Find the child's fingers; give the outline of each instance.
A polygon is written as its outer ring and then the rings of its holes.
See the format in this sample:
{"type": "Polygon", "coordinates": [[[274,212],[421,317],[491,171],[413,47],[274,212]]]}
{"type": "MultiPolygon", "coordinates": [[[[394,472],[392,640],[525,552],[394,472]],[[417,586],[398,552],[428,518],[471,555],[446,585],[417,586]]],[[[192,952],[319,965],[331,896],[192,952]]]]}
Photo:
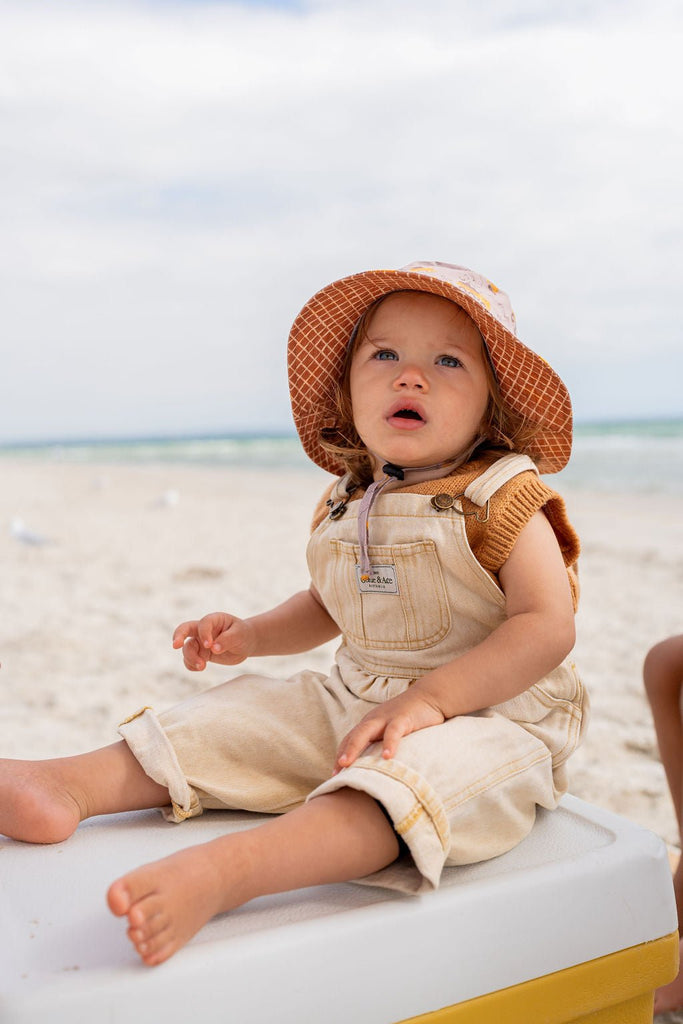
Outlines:
{"type": "Polygon", "coordinates": [[[221,656],[221,663],[228,664],[237,664],[250,655],[250,633],[244,621],[235,617],[229,617],[227,625],[213,640],[210,647],[212,654],[221,656]]]}
{"type": "Polygon", "coordinates": [[[230,626],[232,620],[223,613],[212,613],[202,618],[197,625],[197,634],[200,645],[206,649],[216,651],[216,645],[221,646],[219,642],[220,638],[224,638],[226,633],[230,626]]]}
{"type": "Polygon", "coordinates": [[[372,718],[366,718],[347,735],[340,745],[335,765],[335,774],[343,768],[350,766],[368,745],[382,737],[385,727],[384,719],[372,718]]]}
{"type": "Polygon", "coordinates": [[[224,630],[213,639],[210,645],[211,651],[215,653],[224,653],[229,651],[236,645],[236,636],[231,626],[228,629],[224,630]]]}
{"type": "Polygon", "coordinates": [[[198,622],[197,629],[197,638],[201,648],[210,649],[214,641],[215,631],[213,616],[206,616],[198,622]]]}
{"type": "Polygon", "coordinates": [[[335,774],[344,767],[350,766],[365,748],[372,743],[382,740],[382,758],[389,759],[394,757],[401,739],[412,732],[414,727],[409,715],[405,714],[374,716],[364,720],[347,735],[340,746],[335,767],[335,774]]]}
{"type": "Polygon", "coordinates": [[[412,731],[412,726],[409,718],[405,715],[400,715],[390,720],[384,731],[382,756],[386,759],[392,758],[395,754],[401,739],[412,731]]]}
{"type": "Polygon", "coordinates": [[[184,642],[183,649],[183,657],[186,668],[191,671],[201,671],[206,668],[207,663],[204,651],[200,647],[196,639],[191,637],[184,642]]]}
{"type": "Polygon", "coordinates": [[[174,649],[180,649],[183,645],[186,639],[194,634],[196,629],[196,622],[192,621],[186,621],[177,626],[174,632],[172,642],[174,649]]]}

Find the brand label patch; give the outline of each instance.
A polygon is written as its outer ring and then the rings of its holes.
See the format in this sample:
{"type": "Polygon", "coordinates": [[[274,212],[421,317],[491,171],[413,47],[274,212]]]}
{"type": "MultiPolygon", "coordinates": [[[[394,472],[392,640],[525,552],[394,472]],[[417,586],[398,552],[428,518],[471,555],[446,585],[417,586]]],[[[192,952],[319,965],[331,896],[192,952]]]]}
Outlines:
{"type": "Polygon", "coordinates": [[[399,594],[396,569],[394,565],[390,564],[372,564],[369,579],[361,579],[361,573],[360,566],[356,564],[356,574],[360,593],[372,593],[395,594],[399,594]]]}

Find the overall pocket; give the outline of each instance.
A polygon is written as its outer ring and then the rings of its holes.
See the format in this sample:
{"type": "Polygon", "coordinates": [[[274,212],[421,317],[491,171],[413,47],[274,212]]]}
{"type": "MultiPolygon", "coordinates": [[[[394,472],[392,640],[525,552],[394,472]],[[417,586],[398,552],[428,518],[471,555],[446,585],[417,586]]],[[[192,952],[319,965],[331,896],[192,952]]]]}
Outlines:
{"type": "Polygon", "coordinates": [[[435,645],[445,637],[452,625],[444,582],[434,541],[428,540],[396,545],[369,545],[369,555],[374,571],[369,582],[363,583],[360,578],[360,549],[357,544],[333,539],[330,543],[333,566],[333,595],[329,611],[349,641],[364,649],[405,650],[421,650],[435,645]]]}

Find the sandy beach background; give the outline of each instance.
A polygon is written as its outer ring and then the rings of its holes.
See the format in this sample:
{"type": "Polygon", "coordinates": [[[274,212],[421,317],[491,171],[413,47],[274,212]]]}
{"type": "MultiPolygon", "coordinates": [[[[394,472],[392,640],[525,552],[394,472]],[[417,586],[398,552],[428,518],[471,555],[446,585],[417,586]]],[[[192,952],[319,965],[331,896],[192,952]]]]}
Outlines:
{"type": "MultiPolygon", "coordinates": [[[[171,645],[172,630],[181,621],[217,609],[248,615],[280,601],[308,583],[304,553],[312,509],[329,477],[304,465],[278,470],[183,464],[108,464],[67,462],[48,456],[0,458],[0,612],[0,756],[47,757],[81,751],[116,740],[116,724],[144,704],[163,708],[243,670],[210,666],[201,674],[188,673],[171,645]]],[[[683,629],[680,602],[683,573],[683,497],[677,494],[603,491],[574,486],[569,479],[562,488],[584,544],[580,568],[582,587],[576,658],[592,697],[592,721],[586,742],[573,761],[571,792],[650,828],[674,846],[679,840],[640,675],[646,650],[659,639],[683,629]]],[[[334,648],[334,644],[302,656],[251,662],[269,674],[285,676],[302,666],[326,670],[334,648]]]]}

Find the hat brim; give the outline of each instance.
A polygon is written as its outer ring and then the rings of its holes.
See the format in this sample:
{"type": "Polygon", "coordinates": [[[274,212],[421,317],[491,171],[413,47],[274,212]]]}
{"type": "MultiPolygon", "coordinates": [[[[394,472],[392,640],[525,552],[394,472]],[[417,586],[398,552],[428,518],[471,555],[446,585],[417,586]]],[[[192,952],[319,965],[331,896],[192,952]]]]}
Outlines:
{"type": "Polygon", "coordinates": [[[570,459],[572,440],[572,411],[570,398],[564,383],[547,362],[526,346],[496,319],[475,296],[438,277],[398,270],[365,271],[339,280],[318,291],[306,304],[296,318],[289,336],[288,365],[292,411],[296,427],[305,451],[318,466],[336,475],[343,475],[347,468],[320,446],[320,431],[332,416],[331,395],[342,374],[351,333],[360,316],[380,297],[398,291],[417,291],[429,293],[451,300],[463,309],[477,325],[485,341],[503,397],[512,409],[526,417],[538,427],[538,432],[527,453],[535,459],[541,473],[559,472],[570,459]]]}

